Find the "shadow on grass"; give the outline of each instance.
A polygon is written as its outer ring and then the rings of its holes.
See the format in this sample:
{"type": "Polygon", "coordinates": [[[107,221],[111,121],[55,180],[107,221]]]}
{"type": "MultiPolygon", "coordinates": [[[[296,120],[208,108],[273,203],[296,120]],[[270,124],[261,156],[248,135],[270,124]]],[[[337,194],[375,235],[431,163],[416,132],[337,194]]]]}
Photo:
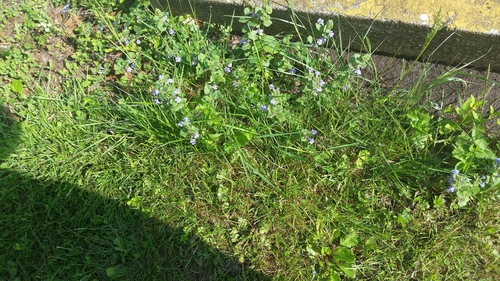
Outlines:
{"type": "MultiPolygon", "coordinates": [[[[122,202],[83,190],[72,184],[51,180],[37,179],[20,173],[2,165],[0,169],[0,253],[0,280],[103,280],[109,278],[120,280],[271,280],[266,276],[246,268],[240,262],[207,245],[190,231],[174,228],[154,218],[148,218],[138,210],[132,209],[122,202]]],[[[0,164],[13,150],[18,142],[20,132],[19,124],[7,115],[0,104],[0,164]]]]}

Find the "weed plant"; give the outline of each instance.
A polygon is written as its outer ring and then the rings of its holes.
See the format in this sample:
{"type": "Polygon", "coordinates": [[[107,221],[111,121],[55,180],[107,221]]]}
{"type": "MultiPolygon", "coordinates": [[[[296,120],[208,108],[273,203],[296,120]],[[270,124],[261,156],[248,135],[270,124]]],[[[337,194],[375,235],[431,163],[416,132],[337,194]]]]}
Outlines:
{"type": "MultiPolygon", "coordinates": [[[[245,8],[244,14],[232,17],[244,26],[239,30],[152,8],[148,1],[131,2],[127,8],[117,2],[83,1],[67,6],[56,1],[38,6],[52,16],[40,16],[29,1],[20,5],[2,4],[1,25],[16,21],[9,47],[1,50],[0,72],[7,82],[2,87],[2,117],[0,157],[1,239],[0,280],[44,279],[205,280],[495,280],[499,273],[500,145],[487,135],[485,123],[500,115],[492,108],[484,111],[484,100],[472,96],[455,107],[433,108],[427,98],[435,85],[462,81],[452,71],[415,89],[386,89],[376,80],[365,77],[365,69],[373,66],[369,38],[360,38],[366,45],[362,53],[354,53],[337,39],[343,31],[332,19],[318,18],[299,34],[268,35],[267,31],[274,21],[270,5],[245,8]],[[62,45],[51,44],[56,37],[71,41],[74,51],[61,68],[43,72],[32,57],[34,50],[57,50],[62,45]],[[74,20],[79,24],[68,33],[68,20],[74,20]],[[54,22],[56,12],[63,22],[54,22]]],[[[292,19],[297,31],[305,26],[297,19],[292,19]]]]}

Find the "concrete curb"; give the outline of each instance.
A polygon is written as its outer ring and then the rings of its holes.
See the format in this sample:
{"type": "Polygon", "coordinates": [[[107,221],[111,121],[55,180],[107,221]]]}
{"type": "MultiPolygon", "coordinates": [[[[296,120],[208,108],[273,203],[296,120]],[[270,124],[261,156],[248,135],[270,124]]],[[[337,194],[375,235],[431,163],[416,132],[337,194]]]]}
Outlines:
{"type": "MultiPolygon", "coordinates": [[[[461,65],[468,64],[478,68],[500,71],[500,1],[496,0],[473,1],[467,0],[432,0],[426,1],[414,0],[404,1],[382,0],[344,0],[340,1],[318,0],[272,0],[273,12],[272,17],[281,19],[284,21],[274,20],[272,25],[265,32],[269,34],[286,33],[297,33],[291,22],[292,13],[310,30],[309,22],[314,24],[318,18],[333,19],[335,23],[335,31],[344,46],[349,46],[355,50],[366,50],[363,39],[365,35],[369,38],[372,48],[379,53],[413,59],[417,57],[423,48],[427,35],[431,30],[433,20],[439,16],[440,21],[446,26],[438,32],[422,56],[421,60],[428,60],[430,56],[434,62],[438,62],[448,65],[461,65]]],[[[152,0],[153,7],[168,9],[175,15],[195,13],[198,19],[226,24],[231,24],[233,14],[237,16],[242,15],[244,6],[260,5],[262,0],[152,0]]],[[[234,32],[238,31],[240,27],[234,24],[234,32]]]]}

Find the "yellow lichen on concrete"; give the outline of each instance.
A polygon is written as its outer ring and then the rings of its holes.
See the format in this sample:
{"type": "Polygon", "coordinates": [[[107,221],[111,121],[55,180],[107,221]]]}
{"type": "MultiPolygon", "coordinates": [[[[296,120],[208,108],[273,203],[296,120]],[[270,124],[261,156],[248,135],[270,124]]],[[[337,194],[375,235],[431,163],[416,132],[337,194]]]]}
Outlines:
{"type": "MultiPolygon", "coordinates": [[[[311,11],[342,14],[349,16],[376,19],[383,21],[400,21],[408,23],[432,25],[439,14],[439,20],[451,29],[465,30],[473,32],[486,33],[491,32],[495,30],[500,31],[500,0],[341,0],[337,1],[333,0],[271,0],[270,2],[283,7],[292,6],[299,9],[311,11]],[[422,15],[426,15],[429,20],[425,21],[420,20],[422,15]]],[[[252,0],[249,2],[258,3],[266,2],[265,0],[252,0]]],[[[244,2],[249,0],[231,0],[232,3],[244,2]]]]}
{"type": "Polygon", "coordinates": [[[316,0],[291,0],[292,5],[299,5],[302,3],[315,4],[317,8],[321,7],[323,10],[356,17],[371,18],[376,18],[380,20],[401,21],[418,24],[427,24],[432,25],[435,19],[439,14],[439,20],[446,24],[449,28],[483,33],[495,30],[500,30],[500,0],[393,0],[344,0],[340,1],[316,0]],[[428,21],[421,21],[421,15],[427,15],[428,21]]]}

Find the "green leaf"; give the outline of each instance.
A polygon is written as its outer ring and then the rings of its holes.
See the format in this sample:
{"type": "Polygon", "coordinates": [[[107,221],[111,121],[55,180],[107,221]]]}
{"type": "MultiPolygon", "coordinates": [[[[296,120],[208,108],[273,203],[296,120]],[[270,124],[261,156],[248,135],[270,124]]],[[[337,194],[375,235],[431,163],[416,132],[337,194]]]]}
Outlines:
{"type": "Polygon", "coordinates": [[[235,134],[235,138],[237,142],[238,146],[243,146],[247,144],[252,138],[252,134],[248,132],[236,131],[235,134]]]}
{"type": "Polygon", "coordinates": [[[354,278],[355,276],[355,269],[351,267],[340,265],[339,266],[339,267],[344,273],[347,277],[354,278]]]}
{"type": "Polygon", "coordinates": [[[11,84],[11,90],[16,93],[21,94],[23,93],[24,87],[23,89],[23,84],[21,80],[13,80],[11,84]]]}
{"type": "Polygon", "coordinates": [[[316,251],[311,247],[313,246],[308,245],[306,248],[306,249],[310,256],[315,256],[317,255],[316,251]]]}
{"type": "Polygon", "coordinates": [[[357,245],[358,239],[357,233],[356,232],[351,230],[351,232],[347,235],[343,237],[340,239],[340,243],[342,246],[351,247],[357,245]]]}
{"type": "Polygon", "coordinates": [[[479,186],[475,185],[471,187],[469,193],[472,196],[477,195],[480,191],[480,190],[479,186]]]}
{"type": "Polygon", "coordinates": [[[377,249],[377,245],[375,240],[372,236],[372,238],[369,238],[365,243],[365,245],[366,249],[371,250],[375,250],[377,249]]]}
{"type": "Polygon", "coordinates": [[[322,255],[330,255],[331,253],[331,249],[328,247],[322,247],[321,252],[322,255]]]}
{"type": "Polygon", "coordinates": [[[358,153],[358,157],[355,163],[356,167],[356,168],[360,169],[363,168],[363,163],[367,162],[369,160],[370,152],[366,150],[362,150],[358,153]]]}
{"type": "Polygon", "coordinates": [[[221,134],[210,134],[208,135],[211,140],[215,142],[218,142],[220,138],[221,134]]]}
{"type": "Polygon", "coordinates": [[[258,38],[257,32],[256,30],[252,30],[248,35],[248,38],[251,40],[256,41],[258,38]]]}
{"type": "Polygon", "coordinates": [[[114,266],[112,267],[108,267],[106,270],[106,275],[110,278],[116,278],[118,275],[118,267],[114,266]]]}
{"type": "Polygon", "coordinates": [[[272,21],[267,19],[263,21],[263,25],[266,27],[269,27],[272,23],[272,21]]]}
{"type": "Polygon", "coordinates": [[[399,214],[397,219],[400,224],[404,227],[411,219],[412,218],[408,210],[409,209],[405,209],[404,211],[399,214]]]}
{"type": "Polygon", "coordinates": [[[13,246],[14,250],[19,251],[23,249],[23,248],[19,243],[15,243],[14,248],[13,246]]]}
{"type": "Polygon", "coordinates": [[[355,259],[354,255],[352,252],[352,250],[346,247],[338,247],[333,250],[334,259],[338,261],[343,261],[349,263],[353,263],[355,259]]]}
{"type": "Polygon", "coordinates": [[[251,11],[250,7],[245,7],[244,10],[244,14],[247,15],[252,13],[252,9],[251,11]]]}
{"type": "Polygon", "coordinates": [[[269,15],[272,14],[272,6],[268,5],[266,5],[262,8],[264,8],[264,12],[269,15]]]}
{"type": "Polygon", "coordinates": [[[339,275],[335,273],[331,273],[330,278],[331,281],[341,281],[341,279],[339,275]]]}
{"type": "Polygon", "coordinates": [[[440,196],[435,196],[433,202],[435,208],[439,208],[440,207],[445,203],[443,198],[441,194],[440,196]]]}

